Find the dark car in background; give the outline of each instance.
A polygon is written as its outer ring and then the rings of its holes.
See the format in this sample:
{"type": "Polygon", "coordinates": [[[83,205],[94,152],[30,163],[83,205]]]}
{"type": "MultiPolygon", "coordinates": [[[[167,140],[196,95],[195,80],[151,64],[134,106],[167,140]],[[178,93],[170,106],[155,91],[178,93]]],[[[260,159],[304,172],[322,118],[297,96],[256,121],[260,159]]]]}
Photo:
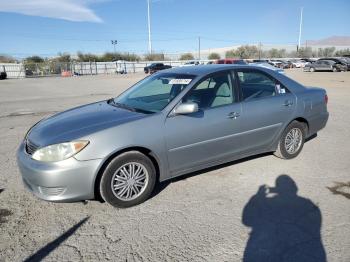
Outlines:
{"type": "Polygon", "coordinates": [[[161,70],[173,68],[169,65],[165,65],[162,63],[152,63],[151,65],[144,67],[144,71],[147,75],[148,73],[152,74],[156,72],[161,70]]]}
{"type": "Polygon", "coordinates": [[[0,80],[6,79],[7,78],[7,74],[5,68],[5,66],[1,66],[0,69],[0,80]]]}
{"type": "Polygon", "coordinates": [[[318,60],[313,63],[309,63],[305,65],[304,70],[305,71],[311,72],[320,71],[331,71],[335,72],[346,71],[347,69],[346,65],[341,64],[329,59],[327,60],[319,59],[321,60],[318,60]]]}
{"type": "Polygon", "coordinates": [[[345,58],[321,58],[318,60],[330,60],[335,62],[335,63],[343,65],[345,68],[346,66],[346,71],[350,71],[350,61],[345,58]]]}

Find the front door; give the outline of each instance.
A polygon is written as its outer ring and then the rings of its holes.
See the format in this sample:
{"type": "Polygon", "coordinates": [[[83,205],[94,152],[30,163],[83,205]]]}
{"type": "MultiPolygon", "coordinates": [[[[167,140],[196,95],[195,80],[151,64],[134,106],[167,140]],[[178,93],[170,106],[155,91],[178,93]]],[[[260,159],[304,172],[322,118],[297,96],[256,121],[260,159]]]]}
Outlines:
{"type": "Polygon", "coordinates": [[[240,129],[240,123],[241,105],[238,101],[237,91],[234,87],[233,77],[230,72],[220,72],[200,81],[197,85],[184,96],[181,102],[194,102],[198,104],[199,108],[198,112],[186,115],[179,115],[168,117],[165,123],[165,133],[168,153],[169,169],[172,174],[190,170],[201,165],[216,161],[239,151],[240,145],[239,139],[237,135],[240,129]]]}

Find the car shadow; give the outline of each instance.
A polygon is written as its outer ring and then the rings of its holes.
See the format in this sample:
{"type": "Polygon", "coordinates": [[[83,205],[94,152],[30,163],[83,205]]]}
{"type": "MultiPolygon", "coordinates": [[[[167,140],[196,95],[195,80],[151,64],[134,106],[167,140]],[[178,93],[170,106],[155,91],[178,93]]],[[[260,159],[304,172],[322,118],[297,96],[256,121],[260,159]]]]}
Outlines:
{"type": "Polygon", "coordinates": [[[47,256],[54,250],[63,242],[76,232],[75,231],[83,225],[90,217],[86,217],[72,227],[64,233],[51,242],[46,245],[40,249],[35,253],[23,261],[26,261],[24,262],[40,261],[44,259],[47,256]]]}
{"type": "Polygon", "coordinates": [[[244,253],[243,262],[259,261],[281,262],[286,261],[311,262],[326,262],[326,256],[321,237],[321,228],[322,218],[320,210],[311,200],[297,195],[297,185],[291,177],[283,174],[276,179],[276,186],[271,188],[261,184],[256,194],[252,196],[243,209],[242,218],[242,223],[251,229],[244,253]]]}
{"type": "MultiPolygon", "coordinates": [[[[194,176],[200,175],[206,173],[224,168],[230,166],[259,158],[265,157],[268,156],[273,155],[273,152],[266,152],[268,153],[264,153],[256,155],[251,156],[237,160],[225,163],[211,167],[207,168],[197,171],[179,176],[156,184],[155,189],[154,189],[150,198],[152,198],[156,196],[163,191],[166,187],[172,183],[190,178],[194,176]]],[[[309,142],[317,137],[317,132],[316,134],[312,135],[305,140],[305,143],[309,142]]]]}
{"type": "Polygon", "coordinates": [[[156,196],[160,193],[168,186],[172,183],[175,183],[179,181],[183,180],[199,175],[224,168],[230,166],[259,158],[261,158],[272,155],[274,153],[265,153],[257,155],[251,156],[237,160],[221,164],[207,168],[197,171],[182,175],[179,176],[156,184],[155,188],[150,198],[152,198],[156,196]]]}

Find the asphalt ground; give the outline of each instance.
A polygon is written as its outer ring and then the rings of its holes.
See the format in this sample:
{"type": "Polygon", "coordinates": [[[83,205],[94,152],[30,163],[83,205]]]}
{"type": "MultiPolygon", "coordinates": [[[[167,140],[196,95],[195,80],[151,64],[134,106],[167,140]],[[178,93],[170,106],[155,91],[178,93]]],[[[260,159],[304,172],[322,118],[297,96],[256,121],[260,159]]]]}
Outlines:
{"type": "Polygon", "coordinates": [[[40,200],[24,189],[16,163],[15,152],[27,130],[42,118],[60,111],[83,104],[101,100],[115,96],[144,76],[144,74],[76,77],[70,78],[51,78],[8,80],[0,81],[0,261],[36,261],[42,259],[47,261],[240,261],[244,258],[259,262],[268,258],[272,261],[321,261],[325,254],[327,261],[350,262],[350,186],[350,138],[350,72],[340,73],[307,73],[300,70],[291,70],[286,73],[296,80],[308,86],[324,87],[328,93],[330,118],[326,128],[319,132],[317,137],[307,142],[301,154],[296,159],[285,161],[268,154],[230,163],[178,178],[160,185],[152,198],[138,206],[126,209],[118,209],[97,201],[70,203],[51,203],[40,200]],[[267,195],[263,189],[265,184],[271,192],[267,195]]]}

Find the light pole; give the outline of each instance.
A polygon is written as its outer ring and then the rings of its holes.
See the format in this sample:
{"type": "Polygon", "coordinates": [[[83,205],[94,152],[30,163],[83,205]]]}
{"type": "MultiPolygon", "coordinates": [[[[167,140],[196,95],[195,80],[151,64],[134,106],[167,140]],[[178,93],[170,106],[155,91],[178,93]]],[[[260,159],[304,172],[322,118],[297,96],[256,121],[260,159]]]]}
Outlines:
{"type": "Polygon", "coordinates": [[[201,59],[201,39],[199,35],[198,40],[198,63],[201,59]]]}
{"type": "Polygon", "coordinates": [[[298,46],[297,50],[298,52],[301,45],[301,37],[302,29],[303,13],[303,7],[301,7],[300,20],[299,31],[298,46]]]}
{"type": "Polygon", "coordinates": [[[116,50],[117,40],[111,40],[111,42],[114,47],[114,58],[116,61],[116,50]]]}
{"type": "Polygon", "coordinates": [[[148,10],[148,43],[149,51],[150,55],[152,53],[152,49],[151,34],[151,25],[150,10],[150,0],[147,0],[148,10]]]}

